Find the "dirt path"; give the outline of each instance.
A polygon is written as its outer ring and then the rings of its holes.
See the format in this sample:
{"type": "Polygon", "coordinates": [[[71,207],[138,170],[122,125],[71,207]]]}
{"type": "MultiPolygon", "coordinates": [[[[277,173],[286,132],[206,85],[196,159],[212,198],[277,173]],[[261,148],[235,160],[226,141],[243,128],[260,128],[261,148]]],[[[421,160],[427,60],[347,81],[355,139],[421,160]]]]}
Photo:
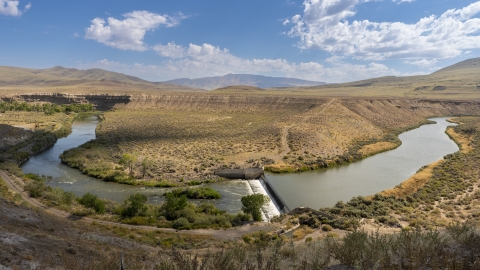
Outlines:
{"type": "Polygon", "coordinates": [[[44,205],[43,203],[31,197],[3,171],[0,169],[0,177],[3,178],[8,187],[16,193],[20,194],[23,200],[35,207],[42,209],[46,212],[57,217],[66,218],[73,221],[90,223],[95,222],[98,224],[116,226],[131,229],[140,229],[150,231],[174,232],[182,234],[199,235],[207,235],[222,239],[231,239],[238,238],[245,234],[263,230],[268,231],[274,229],[274,227],[267,223],[256,223],[252,225],[247,225],[224,230],[205,229],[178,231],[176,229],[164,228],[158,228],[150,226],[141,226],[131,225],[102,220],[86,217],[75,216],[70,213],[44,205]]]}
{"type": "MultiPolygon", "coordinates": [[[[302,124],[309,120],[313,115],[309,114],[302,118],[300,122],[287,126],[283,128],[282,133],[281,142],[282,152],[279,153],[278,157],[282,158],[284,156],[291,151],[290,147],[289,146],[287,138],[288,138],[289,130],[294,127],[300,124],[302,124]]],[[[314,115],[317,115],[321,114],[337,99],[333,98],[329,101],[329,102],[325,104],[321,111],[317,114],[314,115]]]]}

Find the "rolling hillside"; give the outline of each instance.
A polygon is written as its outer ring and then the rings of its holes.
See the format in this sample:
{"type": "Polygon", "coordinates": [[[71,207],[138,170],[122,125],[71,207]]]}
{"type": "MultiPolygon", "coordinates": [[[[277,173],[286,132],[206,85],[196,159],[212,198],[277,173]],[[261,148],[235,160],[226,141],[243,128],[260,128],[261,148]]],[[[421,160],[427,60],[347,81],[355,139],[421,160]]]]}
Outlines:
{"type": "Polygon", "coordinates": [[[242,74],[230,74],[222,76],[210,77],[194,79],[190,79],[184,78],[167,81],[164,83],[168,83],[209,90],[231,86],[241,85],[252,86],[262,88],[291,87],[323,85],[327,83],[321,82],[310,81],[292,78],[278,77],[270,77],[258,75],[242,74]]]}
{"type": "Polygon", "coordinates": [[[370,79],[340,84],[332,84],[321,86],[307,87],[303,87],[299,89],[291,88],[291,92],[312,94],[326,96],[387,96],[429,98],[454,99],[480,99],[480,58],[473,58],[458,63],[439,70],[429,75],[400,77],[390,76],[370,79]]]}
{"type": "Polygon", "coordinates": [[[201,91],[203,90],[193,88],[165,83],[153,83],[136,77],[114,72],[97,69],[80,70],[72,68],[56,67],[45,69],[32,69],[2,66],[0,69],[0,88],[5,89],[15,88],[15,90],[30,89],[35,89],[48,92],[55,91],[71,90],[84,91],[88,93],[94,93],[97,91],[119,91],[117,92],[134,91],[201,91]]]}
{"type": "Polygon", "coordinates": [[[240,87],[227,87],[214,90],[213,93],[222,94],[240,94],[240,93],[277,95],[302,95],[332,97],[397,97],[431,99],[444,99],[467,100],[471,99],[480,100],[480,58],[472,58],[444,68],[428,75],[414,76],[406,76],[402,77],[390,76],[375,78],[339,84],[329,84],[317,86],[295,87],[290,87],[279,89],[264,89],[256,91],[252,89],[246,91],[240,87]]]}

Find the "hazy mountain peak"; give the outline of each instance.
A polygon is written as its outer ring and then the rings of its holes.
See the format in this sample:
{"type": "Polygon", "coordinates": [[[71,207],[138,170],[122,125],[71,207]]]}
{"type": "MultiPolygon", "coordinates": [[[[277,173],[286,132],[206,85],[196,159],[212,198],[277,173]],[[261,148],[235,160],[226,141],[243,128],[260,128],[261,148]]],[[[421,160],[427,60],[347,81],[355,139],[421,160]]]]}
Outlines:
{"type": "Polygon", "coordinates": [[[263,88],[286,87],[315,86],[327,84],[324,82],[320,82],[304,80],[294,78],[278,77],[272,77],[260,75],[242,74],[234,74],[230,73],[223,76],[208,77],[195,79],[191,79],[185,78],[166,81],[168,83],[210,90],[231,86],[243,85],[263,88]]]}

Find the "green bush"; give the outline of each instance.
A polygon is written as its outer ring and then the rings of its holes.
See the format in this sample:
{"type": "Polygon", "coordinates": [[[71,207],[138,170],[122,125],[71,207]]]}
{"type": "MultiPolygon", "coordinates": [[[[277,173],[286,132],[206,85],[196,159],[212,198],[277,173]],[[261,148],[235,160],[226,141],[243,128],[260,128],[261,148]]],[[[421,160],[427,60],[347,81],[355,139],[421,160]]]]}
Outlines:
{"type": "Polygon", "coordinates": [[[178,188],[164,194],[166,197],[166,194],[170,193],[174,195],[175,197],[179,197],[183,195],[185,195],[190,199],[220,199],[221,197],[220,193],[214,189],[207,187],[196,187],[194,188],[178,188]]]}
{"type": "Polygon", "coordinates": [[[97,195],[94,195],[90,193],[86,193],[79,199],[79,203],[85,206],[85,207],[94,209],[96,213],[100,214],[104,214],[106,210],[105,206],[105,202],[103,200],[99,199],[97,195]]]}
{"type": "Polygon", "coordinates": [[[325,225],[323,225],[322,228],[323,231],[332,231],[333,230],[332,226],[331,226],[327,224],[325,225]]]}
{"type": "Polygon", "coordinates": [[[178,229],[190,229],[190,225],[189,221],[185,218],[183,217],[181,217],[177,219],[173,222],[173,228],[178,229]]]}
{"type": "Polygon", "coordinates": [[[123,211],[122,212],[122,216],[125,217],[133,217],[139,215],[141,216],[145,214],[147,210],[147,206],[144,204],[147,202],[147,198],[145,195],[141,194],[133,194],[135,195],[130,195],[125,201],[124,203],[125,207],[123,211]]]}
{"type": "Polygon", "coordinates": [[[31,197],[36,198],[42,197],[45,191],[46,186],[44,182],[42,181],[35,181],[33,182],[29,182],[29,183],[25,185],[24,190],[28,192],[31,197]]]}
{"type": "Polygon", "coordinates": [[[156,223],[154,219],[150,217],[146,217],[134,216],[135,217],[127,218],[123,219],[121,222],[125,224],[136,225],[142,225],[142,226],[155,224],[156,223]]]}
{"type": "Polygon", "coordinates": [[[172,220],[178,218],[178,213],[176,212],[183,210],[187,205],[188,204],[187,199],[185,195],[182,196],[177,198],[171,193],[167,193],[165,202],[162,205],[160,209],[161,215],[165,216],[168,220],[172,220]]]}

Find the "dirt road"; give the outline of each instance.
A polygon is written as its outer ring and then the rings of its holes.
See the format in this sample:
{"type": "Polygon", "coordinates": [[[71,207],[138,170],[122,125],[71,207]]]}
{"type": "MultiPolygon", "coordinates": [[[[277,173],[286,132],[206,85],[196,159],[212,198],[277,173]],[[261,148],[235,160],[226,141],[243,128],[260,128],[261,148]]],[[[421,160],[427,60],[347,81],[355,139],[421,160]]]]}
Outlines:
{"type": "Polygon", "coordinates": [[[184,234],[203,235],[207,235],[222,239],[233,239],[238,238],[245,234],[263,230],[268,231],[274,229],[274,227],[267,223],[256,223],[253,225],[247,225],[224,230],[205,229],[182,231],[178,231],[174,229],[166,228],[158,228],[150,226],[138,226],[106,221],[85,217],[75,216],[67,212],[47,206],[35,199],[30,197],[18,184],[16,184],[8,174],[1,170],[0,171],[0,177],[3,178],[9,188],[16,193],[20,194],[23,200],[35,207],[39,208],[52,215],[63,218],[67,218],[76,222],[82,222],[89,223],[96,222],[97,224],[117,226],[132,229],[139,229],[151,231],[174,232],[184,234]]]}

